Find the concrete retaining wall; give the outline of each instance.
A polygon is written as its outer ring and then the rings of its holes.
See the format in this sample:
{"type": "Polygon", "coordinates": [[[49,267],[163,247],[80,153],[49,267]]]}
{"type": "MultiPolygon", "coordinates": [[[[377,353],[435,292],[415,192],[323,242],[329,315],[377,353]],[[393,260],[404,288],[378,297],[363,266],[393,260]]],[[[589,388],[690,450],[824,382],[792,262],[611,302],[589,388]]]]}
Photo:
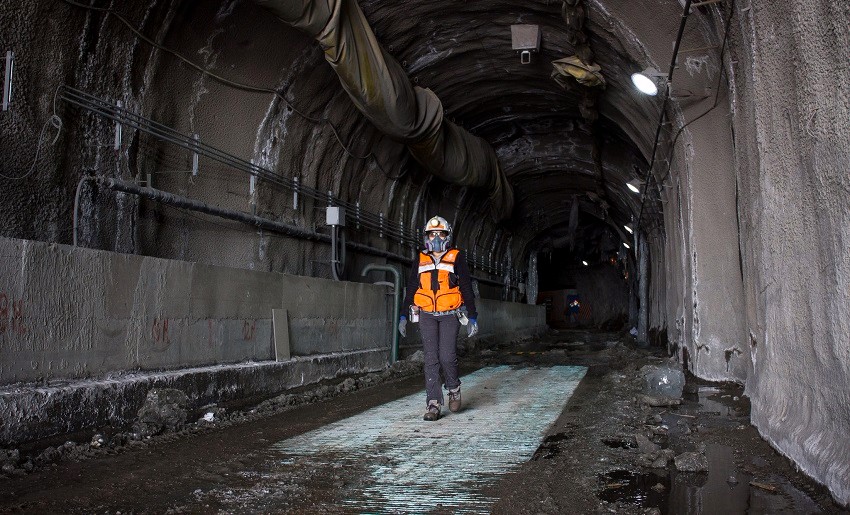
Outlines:
{"type": "Polygon", "coordinates": [[[249,361],[274,360],[272,309],[286,309],[289,313],[291,353],[297,356],[389,348],[390,298],[385,287],[206,265],[19,240],[0,238],[0,353],[0,385],[22,381],[83,378],[130,370],[162,370],[249,361]]]}
{"type": "MultiPolygon", "coordinates": [[[[477,345],[509,340],[522,336],[537,334],[547,330],[545,306],[501,301],[486,299],[476,299],[476,307],[478,312],[479,334],[474,339],[477,345]]],[[[406,338],[401,338],[399,344],[401,357],[407,356],[422,348],[422,345],[417,324],[408,324],[408,333],[406,338]]],[[[467,345],[467,329],[462,327],[460,331],[458,341],[461,346],[467,345]]]]}
{"type": "MultiPolygon", "coordinates": [[[[347,374],[375,371],[386,368],[395,322],[391,320],[391,295],[386,287],[190,263],[23,240],[0,239],[0,385],[0,448],[110,425],[121,427],[132,423],[150,388],[178,388],[188,395],[191,410],[209,404],[257,399],[272,396],[288,389],[347,374]],[[288,309],[292,360],[274,362],[272,309],[288,309]]],[[[479,299],[482,342],[545,329],[544,307],[479,299]]]]}

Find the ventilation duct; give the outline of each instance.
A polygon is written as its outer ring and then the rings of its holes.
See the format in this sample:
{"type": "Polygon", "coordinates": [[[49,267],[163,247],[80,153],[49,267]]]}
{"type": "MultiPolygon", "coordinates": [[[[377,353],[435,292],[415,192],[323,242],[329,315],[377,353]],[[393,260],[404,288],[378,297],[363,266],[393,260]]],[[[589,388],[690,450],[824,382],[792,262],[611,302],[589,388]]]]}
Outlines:
{"type": "Polygon", "coordinates": [[[513,207],[513,193],[494,151],[488,143],[443,118],[443,106],[432,90],[412,86],[403,68],[378,43],[358,3],[352,0],[253,0],[256,4],[270,11],[285,23],[306,33],[318,41],[325,53],[326,59],[339,76],[342,85],[360,111],[382,132],[395,140],[406,144],[414,158],[431,174],[449,183],[487,189],[494,219],[499,221],[509,217],[513,207]]]}

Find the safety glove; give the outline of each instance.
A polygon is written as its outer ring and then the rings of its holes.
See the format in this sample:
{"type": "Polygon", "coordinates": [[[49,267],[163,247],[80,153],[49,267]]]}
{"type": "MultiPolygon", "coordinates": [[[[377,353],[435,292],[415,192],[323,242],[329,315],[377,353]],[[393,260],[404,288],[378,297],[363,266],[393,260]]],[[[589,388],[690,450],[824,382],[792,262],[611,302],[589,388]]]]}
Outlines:
{"type": "Polygon", "coordinates": [[[402,337],[406,337],[406,330],[407,320],[406,316],[402,315],[400,318],[398,325],[398,330],[400,334],[402,337]]]}
{"type": "Polygon", "coordinates": [[[467,327],[468,333],[468,337],[472,337],[478,333],[478,327],[477,320],[474,318],[470,318],[467,327]]]}
{"type": "Polygon", "coordinates": [[[459,320],[460,324],[465,326],[467,325],[469,321],[468,314],[466,306],[461,306],[457,311],[457,316],[459,320]]]}

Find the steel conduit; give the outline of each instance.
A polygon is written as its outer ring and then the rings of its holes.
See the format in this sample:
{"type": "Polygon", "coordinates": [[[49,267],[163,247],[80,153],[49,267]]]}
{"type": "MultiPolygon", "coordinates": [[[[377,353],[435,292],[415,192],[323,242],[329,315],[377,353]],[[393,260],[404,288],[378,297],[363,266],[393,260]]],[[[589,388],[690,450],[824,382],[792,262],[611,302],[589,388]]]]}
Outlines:
{"type": "MultiPolygon", "coordinates": [[[[219,208],[193,199],[176,195],[157,189],[140,186],[132,182],[112,178],[96,176],[89,176],[81,179],[78,185],[73,211],[73,245],[78,246],[78,218],[80,191],[84,182],[93,182],[108,189],[136,195],[158,202],[180,208],[212,215],[222,218],[239,222],[276,233],[322,243],[332,244],[332,237],[297,227],[241,212],[219,208]]],[[[402,264],[411,264],[414,260],[394,253],[362,244],[345,241],[345,247],[360,253],[386,258],[402,264]]],[[[472,276],[476,281],[490,285],[504,287],[504,283],[496,280],[472,276]]],[[[510,288],[517,288],[512,284],[510,288]]]]}
{"type": "MultiPolygon", "coordinates": [[[[331,244],[331,236],[314,232],[294,226],[241,212],[219,208],[193,199],[176,195],[160,190],[140,186],[132,182],[106,177],[84,177],[78,186],[78,193],[83,182],[92,181],[103,187],[116,191],[140,196],[158,202],[180,208],[203,213],[239,222],[273,232],[312,241],[331,244]]],[[[411,259],[404,256],[365,245],[346,241],[345,246],[360,253],[386,258],[403,263],[412,263],[411,259]]],[[[77,214],[80,206],[75,202],[74,216],[73,238],[76,246],[78,228],[78,221],[77,214]]]]}
{"type": "MultiPolygon", "coordinates": [[[[363,270],[361,274],[364,278],[370,271],[384,271],[393,274],[393,317],[391,321],[391,328],[393,335],[393,341],[390,360],[390,366],[398,360],[399,334],[396,328],[396,324],[398,323],[401,297],[401,279],[398,271],[394,266],[385,265],[369,264],[363,270]]],[[[385,284],[385,282],[375,283],[376,284],[385,284]]]]}

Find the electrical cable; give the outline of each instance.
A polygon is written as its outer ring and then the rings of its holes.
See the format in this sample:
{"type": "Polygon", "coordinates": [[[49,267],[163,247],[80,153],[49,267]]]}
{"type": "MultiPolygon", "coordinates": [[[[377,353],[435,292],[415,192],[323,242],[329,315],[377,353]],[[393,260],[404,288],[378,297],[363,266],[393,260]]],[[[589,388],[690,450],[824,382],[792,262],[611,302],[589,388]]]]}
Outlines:
{"type": "Polygon", "coordinates": [[[675,46],[668,77],[668,88],[665,96],[658,127],[656,133],[656,138],[649,169],[647,171],[644,190],[636,226],[641,227],[642,218],[651,180],[661,185],[669,175],[672,167],[672,158],[675,151],[675,144],[686,127],[700,119],[716,108],[719,97],[720,87],[725,70],[723,62],[731,21],[735,8],[735,0],[731,0],[729,14],[725,25],[723,41],[721,47],[718,80],[715,93],[714,105],[710,108],[685,124],[679,129],[670,146],[670,153],[668,157],[668,166],[664,176],[660,181],[655,180],[655,175],[651,173],[655,162],[656,151],[658,146],[658,139],[665,116],[667,103],[670,96],[670,83],[678,56],[678,48],[688,15],[687,10],[690,6],[690,1],[687,3],[679,33],[675,46]]]}
{"type": "Polygon", "coordinates": [[[51,125],[58,130],[57,131],[56,135],[50,145],[55,145],[58,140],[60,134],[63,127],[63,123],[61,119],[57,114],[56,102],[59,89],[61,88],[61,84],[55,91],[53,101],[53,113],[44,123],[40,132],[37,142],[35,155],[31,166],[27,173],[19,177],[8,176],[4,174],[0,173],[0,177],[10,180],[23,180],[32,175],[35,170],[45,132],[49,125],[51,125]]]}
{"type": "Polygon", "coordinates": [[[115,16],[119,20],[141,40],[162,51],[172,55],[201,73],[209,76],[223,84],[237,89],[250,92],[271,94],[282,101],[287,107],[305,119],[316,124],[325,124],[329,126],[335,138],[346,154],[355,159],[364,160],[372,159],[383,175],[389,177],[372,151],[362,157],[353,153],[343,141],[335,125],[327,118],[317,118],[309,116],[298,109],[280,93],[274,89],[242,83],[228,79],[205,69],[177,52],[154,41],[137,29],[125,18],[112,9],[81,4],[73,0],[59,0],[70,5],[115,16]]]}
{"type": "MultiPolygon", "coordinates": [[[[139,31],[124,17],[111,9],[91,6],[79,3],[72,0],[60,0],[63,2],[83,9],[111,14],[117,18],[140,39],[150,45],[174,56],[192,68],[228,86],[245,91],[271,94],[278,98],[287,106],[303,118],[316,124],[325,123],[330,127],[336,139],[346,154],[355,159],[366,160],[371,158],[384,176],[392,180],[398,180],[408,172],[406,168],[396,176],[389,177],[372,151],[363,157],[353,154],[342,140],[336,128],[328,118],[315,118],[305,114],[293,106],[282,94],[275,90],[246,84],[231,80],[204,69],[175,51],[156,42],[139,31]]],[[[389,237],[398,238],[402,243],[407,242],[415,246],[419,240],[403,229],[402,225],[384,218],[376,220],[372,223],[383,225],[383,232],[389,237]]],[[[292,188],[292,184],[281,176],[271,175],[254,165],[252,174],[271,183],[292,188]]],[[[168,128],[150,120],[142,119],[152,125],[146,129],[155,136],[174,143],[167,133],[168,128]]],[[[322,195],[317,192],[308,191],[303,187],[298,190],[315,200],[322,200],[322,195]]],[[[116,120],[116,115],[88,107],[93,112],[116,120]]],[[[355,205],[342,201],[334,201],[349,209],[356,209],[355,205]]],[[[218,158],[220,162],[230,166],[234,166],[229,159],[218,158]]],[[[198,142],[189,141],[188,145],[198,147],[198,142]]],[[[361,213],[365,222],[368,213],[361,213]]],[[[172,137],[186,137],[181,134],[172,137]]],[[[232,157],[220,151],[223,156],[232,157]]]]}
{"type": "MultiPolygon", "coordinates": [[[[178,132],[164,125],[103,101],[96,97],[70,87],[64,86],[60,97],[73,104],[84,108],[95,114],[100,115],[124,125],[140,130],[164,141],[172,143],[236,169],[244,171],[269,183],[292,190],[296,189],[294,181],[213,147],[178,132]]],[[[400,224],[381,219],[376,215],[363,212],[360,217],[363,223],[382,230],[389,237],[415,243],[415,238],[406,235],[400,224]]],[[[352,213],[358,212],[356,205],[329,196],[318,190],[304,186],[297,186],[297,192],[320,203],[326,200],[333,204],[345,207],[352,213]]]]}
{"type": "Polygon", "coordinates": [[[672,167],[672,159],[675,149],[675,145],[679,137],[688,126],[705,116],[717,107],[722,79],[726,71],[723,65],[723,60],[725,53],[727,41],[731,24],[731,19],[734,14],[735,4],[735,0],[731,0],[729,14],[727,18],[724,36],[719,57],[720,69],[715,94],[714,104],[704,112],[682,126],[677,132],[671,144],[671,150],[668,159],[668,166],[664,176],[657,182],[662,185],[669,175],[672,167]]]}

